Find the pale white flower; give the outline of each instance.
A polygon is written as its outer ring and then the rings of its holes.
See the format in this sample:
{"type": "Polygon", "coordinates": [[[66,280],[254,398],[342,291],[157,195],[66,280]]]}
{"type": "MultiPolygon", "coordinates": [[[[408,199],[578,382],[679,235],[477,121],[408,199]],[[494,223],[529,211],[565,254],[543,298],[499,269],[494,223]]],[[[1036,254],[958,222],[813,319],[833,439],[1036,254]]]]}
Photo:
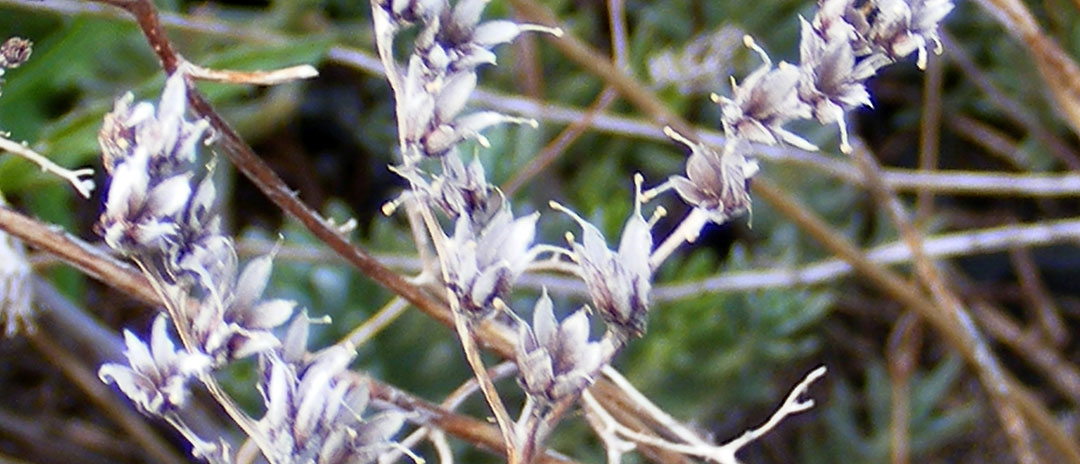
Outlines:
{"type": "Polygon", "coordinates": [[[685,202],[707,213],[709,220],[717,224],[725,223],[732,217],[752,209],[748,188],[750,180],[759,170],[758,163],[748,157],[750,147],[747,141],[739,139],[729,139],[725,145],[724,151],[719,153],[704,144],[691,141],[669,129],[668,135],[691,148],[692,152],[686,164],[686,176],[672,176],[669,180],[671,185],[685,202]]]}
{"type": "Polygon", "coordinates": [[[99,371],[99,376],[104,383],[114,384],[144,412],[151,415],[159,416],[166,412],[182,408],[189,394],[186,384],[189,379],[209,369],[211,359],[203,353],[191,353],[185,350],[176,348],[167,333],[167,321],[165,316],[159,314],[154,322],[148,344],[128,330],[124,332],[128,365],[109,363],[102,366],[99,371]]]}
{"type": "Polygon", "coordinates": [[[589,321],[586,308],[582,308],[559,323],[554,316],[553,304],[545,289],[535,306],[531,328],[523,323],[519,328],[519,337],[514,351],[524,390],[535,399],[552,404],[564,398],[576,396],[594,381],[594,376],[601,368],[606,350],[610,347],[607,341],[589,341],[589,321]]]}
{"type": "Polygon", "coordinates": [[[267,355],[263,381],[260,388],[267,411],[257,425],[271,443],[269,461],[279,463],[305,463],[336,464],[372,462],[391,447],[391,439],[403,425],[404,415],[394,412],[384,412],[366,419],[362,415],[368,404],[368,392],[366,384],[356,382],[344,374],[355,353],[343,346],[334,346],[317,353],[308,364],[292,364],[273,354],[267,355]]]}
{"type": "Polygon", "coordinates": [[[634,210],[624,227],[617,252],[610,250],[605,239],[599,229],[570,210],[556,203],[551,205],[566,213],[582,227],[582,242],[571,241],[571,257],[578,266],[580,274],[586,284],[593,302],[600,315],[609,325],[609,330],[624,341],[633,336],[642,336],[645,332],[652,275],[649,259],[653,244],[650,224],[641,215],[641,193],[639,182],[636,188],[634,210]]]}

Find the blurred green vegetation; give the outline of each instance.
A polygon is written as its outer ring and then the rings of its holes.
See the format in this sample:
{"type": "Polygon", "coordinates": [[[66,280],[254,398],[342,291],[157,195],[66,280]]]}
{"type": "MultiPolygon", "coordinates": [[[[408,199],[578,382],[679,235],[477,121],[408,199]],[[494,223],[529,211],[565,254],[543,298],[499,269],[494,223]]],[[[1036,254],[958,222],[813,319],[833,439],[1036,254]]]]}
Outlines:
{"type": "MultiPolygon", "coordinates": [[[[883,344],[898,311],[853,279],[826,285],[718,294],[655,306],[650,317],[648,336],[634,342],[616,363],[637,387],[668,411],[725,441],[762,422],[803,374],[821,363],[830,366],[828,379],[810,391],[819,404],[812,411],[793,418],[742,455],[747,462],[888,463],[891,397],[883,344]]],[[[186,58],[210,68],[259,69],[306,63],[317,65],[324,75],[317,80],[273,89],[200,83],[212,102],[305,199],[338,220],[355,217],[362,223],[355,239],[375,252],[404,255],[414,252],[401,218],[380,216],[378,207],[398,194],[401,183],[384,168],[393,158],[393,109],[388,86],[379,78],[328,60],[327,51],[336,44],[372,51],[367,3],[342,0],[276,0],[252,5],[174,1],[157,2],[161,9],[224,25],[222,34],[172,28],[171,35],[186,58]]],[[[139,30],[122,17],[53,14],[34,4],[0,3],[0,31],[35,41],[32,60],[6,75],[0,105],[0,127],[63,165],[100,167],[96,138],[101,118],[124,91],[154,100],[164,79],[139,30]]],[[[679,145],[589,132],[574,143],[551,169],[514,196],[515,212],[542,211],[541,234],[544,242],[561,244],[566,230],[578,230],[567,218],[546,208],[548,200],[558,200],[598,223],[613,244],[631,207],[633,172],[642,172],[651,186],[679,172],[686,155],[679,145]]],[[[626,1],[631,72],[648,84],[647,60],[700,34],[733,24],[755,37],[778,60],[797,61],[798,17],[813,14],[813,0],[726,1],[626,1]]],[[[911,452],[919,462],[972,462],[966,448],[999,430],[980,396],[962,387],[969,374],[930,336],[929,347],[911,383],[911,452]]],[[[699,245],[676,255],[659,272],[656,284],[699,279],[721,272],[805,263],[828,255],[767,205],[755,203],[751,227],[746,219],[708,230],[699,245]]],[[[451,332],[413,310],[361,348],[356,368],[437,402],[470,375],[451,332]]],[[[335,324],[317,327],[313,348],[338,340],[389,301],[390,294],[341,262],[281,261],[276,262],[271,293],[296,300],[314,316],[331,315],[335,324]]],[[[1052,132],[1066,132],[1052,113],[1025,51],[974,5],[965,1],[951,14],[947,28],[993,82],[1029,108],[1052,132]]],[[[895,240],[894,228],[858,188],[801,165],[763,163],[763,171],[861,246],[895,240]]],[[[922,76],[911,61],[895,65],[873,83],[876,110],[860,111],[854,119],[885,165],[915,165],[922,76]]],[[[88,202],[23,160],[5,156],[0,159],[0,189],[19,208],[89,239],[101,198],[88,202]]],[[[247,183],[224,168],[225,199],[221,207],[239,236],[308,250],[321,247],[303,228],[282,217],[247,183]]],[[[542,122],[540,129],[511,126],[489,130],[490,148],[464,148],[480,157],[494,183],[506,182],[564,127],[542,122]]],[[[604,85],[535,37],[525,37],[539,46],[543,99],[579,108],[590,106],[604,85]]],[[[554,0],[546,2],[573,34],[603,51],[610,47],[604,2],[554,0]]],[[[1019,138],[1027,135],[1006,123],[982,93],[952,70],[947,73],[943,112],[961,112],[991,122],[1019,138]]],[[[481,85],[509,93],[523,94],[523,47],[505,46],[499,52],[500,66],[483,71],[481,85]]],[[[1075,53],[1080,47],[1080,22],[1075,8],[1060,0],[1047,3],[1043,12],[1056,39],[1075,53]]],[[[705,94],[683,95],[669,88],[656,88],[670,107],[701,125],[717,127],[718,111],[705,94]]],[[[554,441],[567,454],[600,461],[600,445],[576,417],[554,441]]],[[[960,140],[945,138],[941,165],[958,168],[1001,168],[960,140]]],[[[78,301],[91,284],[74,271],[53,269],[62,288],[78,301]]],[[[255,390],[239,393],[252,380],[250,366],[226,381],[246,405],[258,403],[255,390]]],[[[1033,141],[1021,139],[1035,169],[1055,169],[1057,162],[1033,141]]],[[[808,126],[803,132],[829,152],[836,152],[835,128],[808,126]]],[[[145,328],[151,313],[113,314],[106,304],[100,318],[145,328]]],[[[657,237],[663,237],[683,212],[675,197],[661,200],[672,213],[659,223],[657,237]]],[[[732,67],[739,78],[758,65],[757,58],[739,50],[732,67]]],[[[491,462],[491,458],[456,444],[464,462],[491,462]]],[[[947,207],[985,211],[994,205],[957,201],[947,207]]],[[[510,16],[511,7],[495,0],[487,16],[510,16]]],[[[558,303],[564,314],[585,301],[561,298],[558,303]]],[[[728,92],[727,76],[718,76],[714,92],[728,92]]],[[[623,102],[611,110],[626,115],[639,114],[623,102]]],[[[515,306],[529,308],[534,296],[525,292],[515,306]]],[[[484,407],[473,401],[465,410],[482,416],[484,407]]]]}

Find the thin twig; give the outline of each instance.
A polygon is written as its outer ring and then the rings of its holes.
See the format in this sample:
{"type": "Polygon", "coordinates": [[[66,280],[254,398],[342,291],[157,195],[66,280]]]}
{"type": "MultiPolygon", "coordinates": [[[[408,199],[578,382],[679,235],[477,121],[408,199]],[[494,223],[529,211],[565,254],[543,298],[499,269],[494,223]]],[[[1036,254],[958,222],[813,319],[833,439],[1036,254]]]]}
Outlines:
{"type": "Polygon", "coordinates": [[[910,432],[911,377],[918,369],[918,354],[921,337],[920,322],[915,314],[910,312],[903,314],[894,326],[887,343],[887,353],[891,387],[890,449],[891,464],[908,464],[910,460],[910,432]]]}
{"type": "MultiPolygon", "coordinates": [[[[779,267],[763,269],[727,272],[697,281],[659,285],[654,288],[652,298],[658,302],[688,299],[701,294],[813,285],[824,283],[850,275],[856,270],[848,261],[838,258],[830,258],[798,267],[779,267]]],[[[937,259],[1005,251],[1015,247],[1032,247],[1064,242],[1080,242],[1080,217],[1061,220],[970,230],[925,237],[923,246],[926,256],[937,259]]],[[[892,265],[910,262],[913,255],[904,243],[899,241],[885,244],[863,251],[865,257],[868,261],[882,265],[892,265]]],[[[548,280],[548,285],[556,291],[559,287],[548,280]]]]}
{"type": "Polygon", "coordinates": [[[338,344],[356,347],[365,343],[385,328],[399,317],[408,307],[407,302],[400,297],[395,296],[374,315],[348,333],[338,344]]]}
{"type": "Polygon", "coordinates": [[[1010,386],[1004,370],[976,328],[967,322],[971,320],[967,310],[953,293],[937,266],[925,254],[922,235],[909,220],[906,212],[894,192],[890,191],[881,178],[876,161],[867,149],[856,149],[855,157],[866,178],[872,194],[881,208],[887,211],[905,243],[911,251],[916,275],[929,291],[936,306],[935,311],[940,311],[942,320],[956,325],[960,329],[957,333],[974,352],[970,361],[989,395],[1018,460],[1024,464],[1036,464],[1040,461],[1032,447],[1032,437],[1024,418],[1009,392],[1010,386]]]}
{"type": "Polygon", "coordinates": [[[46,157],[23,145],[0,135],[0,151],[6,151],[21,157],[38,165],[42,171],[49,172],[65,180],[82,196],[88,199],[95,185],[92,179],[94,171],[89,168],[71,170],[61,167],[46,157]]]}
{"type": "MultiPolygon", "coordinates": [[[[942,105],[943,67],[940,56],[932,55],[928,58],[923,89],[923,110],[920,122],[919,171],[930,172],[937,170],[940,140],[942,105]]],[[[930,216],[934,198],[932,193],[925,189],[920,189],[917,194],[915,212],[915,222],[921,224],[930,216]]]]}
{"type": "Polygon", "coordinates": [[[1028,303],[1028,307],[1032,310],[1046,340],[1053,346],[1061,347],[1067,341],[1069,336],[1068,327],[1061,315],[1061,310],[1056,305],[1044,284],[1030,252],[1026,248],[1014,247],[1010,249],[1010,256],[1017,279],[1028,303]]]}

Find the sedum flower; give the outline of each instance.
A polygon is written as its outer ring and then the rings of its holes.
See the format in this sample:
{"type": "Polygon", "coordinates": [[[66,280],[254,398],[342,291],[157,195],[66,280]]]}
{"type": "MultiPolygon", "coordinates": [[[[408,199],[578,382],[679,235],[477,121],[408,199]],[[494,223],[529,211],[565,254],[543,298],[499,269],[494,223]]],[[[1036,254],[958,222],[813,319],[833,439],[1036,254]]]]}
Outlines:
{"type": "Polygon", "coordinates": [[[649,263],[649,258],[653,245],[650,227],[641,214],[641,183],[636,181],[635,204],[634,210],[624,226],[618,250],[610,250],[603,235],[596,227],[568,209],[556,203],[551,203],[553,207],[566,213],[582,227],[582,240],[579,244],[569,235],[571,247],[570,258],[578,264],[579,273],[585,282],[592,300],[601,317],[607,322],[609,331],[616,335],[620,341],[625,341],[634,336],[641,336],[645,333],[649,293],[651,289],[652,270],[649,263]]]}
{"type": "Polygon", "coordinates": [[[202,353],[190,353],[183,349],[177,350],[167,333],[166,316],[159,314],[153,323],[149,346],[130,331],[125,330],[124,336],[127,348],[125,355],[128,360],[128,366],[110,363],[102,366],[99,371],[99,376],[106,384],[114,384],[146,414],[160,416],[166,412],[182,408],[188,395],[186,384],[190,378],[206,371],[210,366],[210,358],[202,353]]]}
{"type": "Polygon", "coordinates": [[[809,22],[800,17],[801,31],[798,97],[809,106],[814,118],[822,124],[837,123],[840,129],[842,151],[848,152],[850,148],[844,114],[848,110],[862,106],[872,106],[869,94],[863,83],[876,72],[870,60],[863,60],[857,63],[850,41],[842,39],[829,40],[818,33],[809,22]]]}
{"type": "Polygon", "coordinates": [[[392,438],[403,425],[404,416],[395,412],[385,412],[366,419],[361,416],[368,404],[368,390],[365,384],[355,382],[343,374],[356,353],[342,346],[334,346],[319,352],[308,364],[292,364],[273,354],[267,356],[264,377],[260,389],[266,409],[265,415],[258,422],[257,427],[269,439],[272,448],[267,459],[275,463],[318,463],[322,464],[369,463],[392,447],[392,438]]]}
{"type": "Polygon", "coordinates": [[[216,364],[264,352],[280,345],[280,340],[272,333],[273,329],[285,323],[292,315],[296,305],[294,301],[282,299],[262,299],[272,268],[272,255],[261,256],[250,261],[236,277],[235,254],[230,243],[221,249],[228,254],[222,261],[228,263],[216,274],[203,269],[201,275],[208,294],[194,305],[194,313],[190,315],[192,332],[203,350],[212,356],[216,364]]]}
{"type": "Polygon", "coordinates": [[[208,122],[202,120],[191,122],[184,119],[186,107],[186,89],[183,74],[179,71],[168,78],[158,108],[144,102],[132,105],[133,96],[129,93],[117,101],[112,112],[107,115],[99,135],[105,169],[112,177],[106,196],[106,204],[97,227],[110,247],[129,255],[160,252],[165,250],[178,232],[180,216],[191,195],[189,166],[195,159],[196,147],[208,127],[208,122]]]}
{"type": "Polygon", "coordinates": [[[560,323],[556,319],[553,312],[553,305],[545,289],[534,307],[532,327],[521,323],[515,354],[524,390],[533,398],[545,403],[555,403],[561,399],[575,397],[593,382],[595,373],[602,367],[606,351],[610,348],[607,341],[589,342],[589,321],[586,308],[580,309],[560,323]]]}
{"type": "Polygon", "coordinates": [[[729,139],[725,145],[722,154],[701,143],[694,142],[667,128],[665,132],[674,139],[688,146],[692,151],[686,165],[686,176],[672,176],[669,180],[671,185],[686,203],[707,213],[709,220],[717,224],[726,223],[731,217],[751,210],[751,201],[748,189],[750,180],[759,170],[757,162],[747,158],[750,147],[748,141],[737,139],[729,139]]]}
{"type": "Polygon", "coordinates": [[[504,298],[508,294],[513,283],[532,259],[531,247],[539,214],[537,213],[515,219],[508,205],[499,210],[483,229],[478,231],[469,217],[462,215],[456,220],[454,235],[447,241],[445,253],[442,258],[446,266],[447,285],[457,299],[461,309],[479,319],[489,314],[495,300],[504,298]]]}
{"type": "Polygon", "coordinates": [[[732,79],[732,98],[713,95],[713,99],[721,105],[721,118],[724,130],[728,136],[771,145],[785,143],[808,150],[816,150],[815,146],[799,136],[783,128],[784,124],[795,119],[804,119],[810,117],[810,108],[798,98],[797,87],[799,80],[799,69],[784,62],[774,69],[768,56],[749,36],[745,36],[744,41],[746,46],[757,52],[763,61],[762,65],[748,76],[739,85],[732,79]]]}

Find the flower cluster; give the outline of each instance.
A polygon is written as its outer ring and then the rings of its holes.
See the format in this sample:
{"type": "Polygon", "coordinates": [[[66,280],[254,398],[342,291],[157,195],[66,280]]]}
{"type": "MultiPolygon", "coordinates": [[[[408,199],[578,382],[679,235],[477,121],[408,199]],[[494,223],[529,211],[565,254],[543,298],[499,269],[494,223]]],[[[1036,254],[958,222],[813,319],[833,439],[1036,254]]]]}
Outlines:
{"type": "Polygon", "coordinates": [[[156,416],[161,416],[168,412],[182,408],[188,396],[186,384],[191,377],[210,370],[210,358],[200,353],[190,353],[183,349],[177,350],[167,333],[166,317],[160,313],[153,323],[149,346],[130,331],[123,331],[127,348],[125,354],[128,360],[128,366],[110,363],[103,365],[98,372],[102,382],[114,384],[144,412],[156,416]]]}
{"type": "Polygon", "coordinates": [[[525,25],[503,20],[481,22],[480,18],[489,0],[459,0],[452,8],[447,0],[379,0],[375,9],[377,29],[384,30],[386,35],[379,45],[392,43],[393,31],[413,23],[420,23],[421,28],[403,73],[403,81],[398,91],[399,125],[407,161],[420,156],[443,156],[462,140],[480,137],[480,131],[493,125],[508,122],[531,122],[495,112],[485,111],[459,117],[477,82],[477,67],[486,64],[495,64],[496,57],[491,48],[511,41],[525,30],[543,30],[556,34],[560,32],[533,25],[525,25]]]}
{"type": "Polygon", "coordinates": [[[111,176],[104,212],[99,221],[99,229],[109,247],[127,255],[151,254],[158,253],[170,246],[179,230],[181,215],[192,194],[190,166],[195,160],[197,144],[201,141],[209,125],[205,120],[189,121],[183,116],[186,109],[186,84],[182,73],[177,72],[167,80],[160,103],[156,110],[152,104],[144,102],[132,105],[134,97],[129,93],[118,99],[112,112],[106,115],[99,137],[105,171],[111,176]]]}
{"type": "Polygon", "coordinates": [[[262,382],[260,388],[266,409],[265,415],[257,423],[258,430],[270,441],[270,449],[264,451],[268,460],[275,463],[370,463],[393,446],[391,439],[403,425],[404,415],[390,410],[366,419],[361,416],[368,404],[368,390],[365,384],[357,382],[344,374],[355,353],[343,346],[333,346],[315,354],[308,362],[292,363],[275,354],[265,356],[262,382]]]}
{"type": "Polygon", "coordinates": [[[197,375],[202,382],[215,382],[207,373],[241,357],[257,356],[264,375],[259,387],[266,405],[266,413],[258,422],[235,410],[232,415],[250,423],[251,436],[271,463],[324,463],[371,462],[391,445],[390,439],[402,425],[403,416],[390,412],[362,419],[367,400],[366,386],[351,380],[345,369],[355,353],[343,347],[330,348],[312,356],[307,353],[308,318],[305,312],[294,319],[282,340],[272,332],[294,316],[296,302],[263,297],[271,273],[273,253],[256,258],[240,268],[232,239],[222,232],[221,219],[213,209],[217,194],[212,178],[212,162],[200,184],[191,188],[198,147],[208,128],[206,121],[186,119],[186,82],[182,69],[168,78],[159,105],[134,103],[131,94],[122,97],[107,116],[99,137],[105,169],[112,176],[99,226],[108,246],[137,262],[163,298],[170,317],[187,348],[177,350],[166,334],[166,316],[156,318],[148,344],[126,330],[128,365],[105,364],[98,373],[103,381],[114,384],[145,413],[169,419],[193,444],[196,456],[211,462],[230,462],[228,443],[212,443],[199,438],[172,412],[182,407],[188,395],[187,381],[197,375]]]}
{"type": "Polygon", "coordinates": [[[531,327],[523,323],[519,328],[519,335],[515,350],[515,359],[521,373],[521,383],[526,393],[531,397],[544,403],[555,403],[565,398],[576,398],[593,380],[612,348],[609,339],[589,342],[589,321],[586,308],[580,309],[560,323],[555,319],[552,302],[545,290],[535,305],[531,327]]]}
{"type": "Polygon", "coordinates": [[[570,210],[556,203],[551,205],[565,212],[582,227],[582,240],[579,244],[568,234],[572,251],[569,255],[578,266],[580,276],[585,282],[592,300],[601,317],[607,322],[609,331],[621,342],[644,335],[649,304],[648,300],[653,272],[649,262],[653,242],[650,225],[641,214],[642,197],[640,175],[636,179],[635,208],[625,224],[617,252],[609,249],[606,241],[599,229],[570,210]]]}
{"type": "Polygon", "coordinates": [[[750,209],[745,186],[758,169],[750,157],[749,141],[768,145],[787,144],[809,150],[818,148],[782,126],[793,120],[812,118],[823,124],[836,123],[839,127],[842,152],[849,152],[851,148],[844,116],[850,109],[873,105],[864,83],[882,67],[917,52],[919,67],[925,67],[929,46],[939,53],[941,47],[938,25],[953,7],[951,0],[820,0],[819,9],[812,20],[801,19],[800,62],[797,66],[783,62],[774,66],[766,53],[749,37],[744,37],[744,43],[761,57],[763,64],[738,84],[733,79],[731,97],[712,96],[720,104],[722,125],[728,142],[722,151],[713,150],[670,131],[669,135],[690,147],[693,152],[687,163],[687,176],[675,176],[655,191],[674,188],[684,201],[707,214],[709,220],[720,223],[741,211],[750,209]]]}
{"type": "Polygon", "coordinates": [[[725,25],[718,29],[694,38],[681,49],[667,50],[649,59],[648,64],[649,76],[657,86],[673,85],[684,95],[703,92],[707,94],[714,88],[715,82],[730,74],[732,58],[735,52],[742,45],[741,38],[746,34],[740,29],[732,25],[725,25]]]}

